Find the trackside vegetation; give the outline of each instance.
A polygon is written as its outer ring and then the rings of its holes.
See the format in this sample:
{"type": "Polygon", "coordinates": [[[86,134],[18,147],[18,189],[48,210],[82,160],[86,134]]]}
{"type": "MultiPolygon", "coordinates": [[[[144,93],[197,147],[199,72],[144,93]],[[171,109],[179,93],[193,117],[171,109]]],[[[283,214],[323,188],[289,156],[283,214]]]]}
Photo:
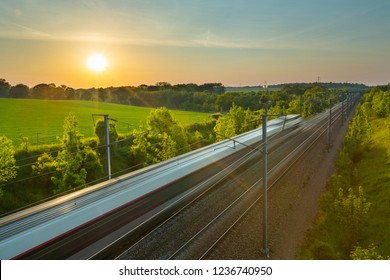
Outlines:
{"type": "Polygon", "coordinates": [[[87,171],[100,171],[102,167],[96,151],[95,151],[86,143],[81,141],[81,135],[78,129],[78,121],[76,117],[72,112],[64,119],[64,130],[62,139],[60,141],[60,148],[55,159],[50,153],[45,152],[42,156],[38,157],[36,164],[32,165],[33,175],[51,174],[50,178],[55,187],[53,193],[61,193],[66,191],[71,188],[82,186],[86,184],[87,175],[87,171]]]}
{"type": "Polygon", "coordinates": [[[390,210],[389,206],[390,196],[390,87],[376,87],[362,97],[361,101],[350,124],[337,164],[338,170],[327,185],[327,190],[321,200],[321,213],[312,229],[308,233],[307,238],[297,257],[301,259],[389,259],[390,253],[390,210]]]}
{"type": "Polygon", "coordinates": [[[0,136],[0,148],[1,146],[0,153],[0,183],[6,182],[16,177],[17,175],[15,163],[16,161],[14,157],[15,151],[11,140],[3,136],[0,136]]]}

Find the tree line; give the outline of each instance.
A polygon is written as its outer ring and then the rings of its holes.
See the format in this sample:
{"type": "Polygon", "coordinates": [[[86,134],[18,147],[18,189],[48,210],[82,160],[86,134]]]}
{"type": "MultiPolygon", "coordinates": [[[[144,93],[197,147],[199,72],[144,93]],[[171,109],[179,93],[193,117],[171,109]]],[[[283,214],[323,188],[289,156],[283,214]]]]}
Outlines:
{"type": "Polygon", "coordinates": [[[265,108],[265,104],[258,101],[267,99],[271,102],[270,107],[277,105],[282,109],[294,106],[294,104],[288,104],[301,95],[305,100],[301,100],[306,106],[308,115],[309,114],[325,104],[313,104],[319,100],[319,94],[327,94],[329,100],[331,93],[333,98],[341,92],[347,92],[353,90],[362,90],[365,85],[345,84],[325,84],[319,83],[307,84],[303,83],[280,85],[277,90],[271,87],[269,91],[265,89],[256,91],[227,91],[224,85],[220,83],[207,83],[199,85],[193,83],[172,85],[166,82],[160,82],[154,85],[127,86],[103,88],[75,89],[64,85],[58,86],[54,84],[39,84],[31,88],[23,84],[18,84],[12,87],[5,79],[0,79],[0,98],[24,98],[58,100],[83,100],[114,103],[155,108],[160,107],[165,107],[169,109],[174,109],[207,112],[226,112],[235,104],[238,106],[251,109],[253,111],[265,108]]]}
{"type": "Polygon", "coordinates": [[[225,93],[225,87],[220,83],[207,83],[199,85],[193,83],[172,85],[166,82],[160,82],[153,85],[128,86],[101,88],[77,89],[72,88],[65,85],[57,86],[53,83],[48,84],[42,83],[30,88],[27,85],[19,84],[12,86],[4,79],[0,79],[0,98],[24,98],[54,100],[81,100],[107,102],[130,105],[150,107],[155,107],[164,106],[171,109],[202,109],[208,111],[214,111],[214,106],[203,106],[203,103],[209,101],[206,95],[217,95],[225,93]],[[200,103],[201,106],[192,106],[191,103],[195,98],[195,103],[200,103]],[[197,102],[199,98],[203,101],[197,102]]]}

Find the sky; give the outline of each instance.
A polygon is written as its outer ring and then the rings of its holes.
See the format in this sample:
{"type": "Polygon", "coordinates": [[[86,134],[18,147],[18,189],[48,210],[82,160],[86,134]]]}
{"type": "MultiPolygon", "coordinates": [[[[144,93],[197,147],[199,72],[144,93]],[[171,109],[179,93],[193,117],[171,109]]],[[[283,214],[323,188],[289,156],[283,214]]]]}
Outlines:
{"type": "Polygon", "coordinates": [[[80,88],[154,84],[158,82],[168,82],[172,84],[220,82],[227,86],[248,86],[297,82],[341,82],[364,83],[368,85],[388,84],[390,80],[390,1],[384,0],[183,0],[0,0],[0,77],[13,85],[21,83],[31,86],[41,83],[52,83],[80,88]],[[93,53],[99,53],[107,59],[107,68],[100,72],[92,71],[86,66],[88,57],[93,53]]]}

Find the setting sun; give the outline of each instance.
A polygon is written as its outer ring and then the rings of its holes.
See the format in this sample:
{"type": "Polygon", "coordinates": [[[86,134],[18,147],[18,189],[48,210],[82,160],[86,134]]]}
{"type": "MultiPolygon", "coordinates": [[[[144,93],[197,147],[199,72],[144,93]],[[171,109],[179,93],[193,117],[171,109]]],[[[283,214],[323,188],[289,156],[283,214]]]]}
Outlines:
{"type": "Polygon", "coordinates": [[[87,65],[88,69],[89,69],[95,72],[99,72],[104,71],[107,67],[108,64],[105,56],[99,53],[93,53],[88,57],[86,65],[87,65]]]}

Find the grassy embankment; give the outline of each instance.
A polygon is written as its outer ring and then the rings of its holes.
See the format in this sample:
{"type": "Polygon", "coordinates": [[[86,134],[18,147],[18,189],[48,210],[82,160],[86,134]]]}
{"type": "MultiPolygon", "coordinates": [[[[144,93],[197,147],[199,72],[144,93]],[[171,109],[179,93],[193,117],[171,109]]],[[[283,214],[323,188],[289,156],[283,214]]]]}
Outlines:
{"type": "MultiPolygon", "coordinates": [[[[373,245],[376,247],[375,252],[386,259],[390,254],[390,209],[389,205],[390,197],[390,117],[385,118],[373,119],[369,121],[370,129],[370,139],[356,161],[347,166],[342,166],[350,171],[348,172],[341,170],[332,179],[328,186],[327,192],[323,197],[321,203],[322,212],[316,223],[309,232],[305,243],[302,247],[297,257],[301,259],[347,259],[351,258],[351,252],[342,240],[345,236],[342,227],[335,217],[336,214],[330,209],[334,209],[334,198],[331,193],[337,188],[342,187],[341,185],[348,180],[353,182],[355,194],[357,191],[357,187],[362,186],[366,202],[370,203],[369,209],[359,232],[357,242],[353,244],[352,251],[357,246],[366,249],[373,245]],[[345,178],[346,174],[352,174],[352,178],[345,178]]],[[[372,259],[372,254],[367,257],[372,259]]]]}
{"type": "MultiPolygon", "coordinates": [[[[2,114],[2,119],[0,123],[0,135],[3,135],[11,139],[16,147],[21,143],[21,137],[28,137],[30,144],[37,144],[57,143],[56,137],[62,135],[63,129],[63,123],[66,116],[72,111],[78,117],[80,132],[86,137],[95,137],[92,118],[92,114],[108,114],[110,118],[118,120],[117,129],[119,133],[127,133],[138,127],[145,122],[148,115],[152,108],[148,108],[101,102],[66,100],[55,101],[51,100],[19,99],[0,99],[0,111],[2,114]]],[[[183,125],[197,122],[207,117],[210,114],[196,112],[182,111],[173,111],[170,111],[176,120],[183,125]]]]}

